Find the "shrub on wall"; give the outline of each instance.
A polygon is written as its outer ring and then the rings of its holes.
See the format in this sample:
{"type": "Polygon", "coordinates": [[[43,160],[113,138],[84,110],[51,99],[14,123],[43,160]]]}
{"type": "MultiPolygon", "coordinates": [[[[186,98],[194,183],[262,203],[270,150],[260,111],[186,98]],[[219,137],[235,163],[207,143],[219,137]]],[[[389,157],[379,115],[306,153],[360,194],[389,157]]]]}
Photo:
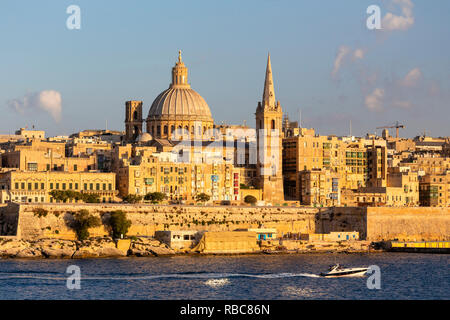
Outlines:
{"type": "Polygon", "coordinates": [[[254,196],[250,195],[248,195],[244,198],[244,202],[249,204],[253,204],[252,205],[256,203],[257,201],[257,200],[254,196]]]}
{"type": "Polygon", "coordinates": [[[37,208],[33,209],[33,211],[34,215],[40,218],[42,217],[46,217],[48,213],[49,212],[45,209],[41,208],[37,208]]]}
{"type": "Polygon", "coordinates": [[[131,225],[131,220],[127,219],[126,214],[124,211],[118,210],[113,212],[112,211],[110,218],[109,223],[112,229],[112,234],[113,238],[121,238],[122,234],[125,237],[131,225]]]}
{"type": "Polygon", "coordinates": [[[78,241],[85,240],[89,238],[90,234],[88,230],[90,228],[97,227],[101,226],[101,219],[90,214],[88,210],[83,209],[73,214],[74,221],[72,226],[76,233],[78,241]]]}

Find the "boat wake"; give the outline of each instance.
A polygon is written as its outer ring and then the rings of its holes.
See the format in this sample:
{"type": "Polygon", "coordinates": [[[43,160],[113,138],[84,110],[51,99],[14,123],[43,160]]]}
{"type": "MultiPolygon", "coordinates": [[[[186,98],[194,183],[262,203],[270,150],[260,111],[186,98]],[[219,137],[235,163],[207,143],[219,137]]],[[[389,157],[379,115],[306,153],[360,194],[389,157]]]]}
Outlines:
{"type": "MultiPolygon", "coordinates": [[[[204,273],[198,272],[196,273],[179,273],[171,274],[149,275],[118,276],[103,276],[91,275],[81,276],[81,281],[102,281],[107,280],[122,281],[145,280],[174,279],[187,279],[224,280],[231,278],[244,278],[267,279],[275,279],[299,277],[319,278],[321,276],[307,273],[287,273],[265,274],[228,273],[204,273]]],[[[34,274],[24,274],[4,275],[0,274],[0,280],[24,279],[58,281],[65,281],[69,275],[66,277],[59,277],[52,275],[42,275],[38,276],[34,274]]],[[[208,285],[216,285],[215,281],[211,281],[208,285]]]]}

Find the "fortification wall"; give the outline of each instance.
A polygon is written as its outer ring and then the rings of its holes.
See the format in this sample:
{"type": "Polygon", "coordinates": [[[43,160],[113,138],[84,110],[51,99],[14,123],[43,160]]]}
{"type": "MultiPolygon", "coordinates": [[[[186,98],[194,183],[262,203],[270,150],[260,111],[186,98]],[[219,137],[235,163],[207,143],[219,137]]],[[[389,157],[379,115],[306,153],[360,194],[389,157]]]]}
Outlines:
{"type": "Polygon", "coordinates": [[[16,236],[17,234],[18,219],[19,205],[13,203],[9,205],[0,205],[0,236],[16,236]]]}
{"type": "MultiPolygon", "coordinates": [[[[132,222],[128,235],[145,236],[153,236],[156,230],[187,230],[230,231],[246,228],[258,228],[261,224],[268,228],[276,228],[279,236],[288,233],[328,233],[334,231],[358,231],[362,240],[374,241],[398,239],[403,240],[450,240],[450,208],[429,208],[425,207],[405,208],[375,207],[364,208],[346,207],[322,208],[276,207],[247,207],[219,206],[215,207],[193,206],[167,206],[100,204],[93,205],[53,204],[38,205],[26,204],[11,204],[6,207],[0,207],[0,228],[6,229],[6,233],[0,231],[0,235],[16,235],[14,221],[18,221],[17,236],[29,240],[41,238],[55,238],[71,240],[75,239],[75,235],[69,226],[73,218],[72,213],[86,208],[91,214],[101,217],[105,226],[110,213],[116,210],[123,210],[132,222]],[[39,209],[43,209],[39,218],[39,209]]],[[[109,231],[102,226],[90,230],[91,235],[96,236],[108,235],[109,231]]]]}
{"type": "MultiPolygon", "coordinates": [[[[231,231],[244,228],[255,228],[262,224],[268,228],[276,228],[279,235],[290,232],[295,233],[315,233],[315,215],[319,210],[312,208],[266,207],[240,207],[224,206],[218,207],[172,206],[126,205],[103,204],[99,205],[66,205],[62,204],[56,205],[33,205],[26,204],[20,205],[19,234],[23,239],[49,238],[74,239],[75,235],[69,226],[73,219],[72,213],[86,208],[91,214],[101,217],[105,223],[108,219],[110,212],[121,210],[127,213],[127,217],[133,222],[128,234],[139,236],[153,236],[156,230],[196,230],[219,231],[231,231]],[[46,216],[38,216],[39,209],[45,210],[46,216]]],[[[109,234],[108,230],[102,227],[90,229],[91,236],[101,236],[109,234]]]]}
{"type": "Polygon", "coordinates": [[[399,239],[401,241],[443,240],[450,240],[450,208],[436,207],[393,208],[387,207],[369,207],[367,210],[367,236],[368,240],[375,241],[399,239]]]}

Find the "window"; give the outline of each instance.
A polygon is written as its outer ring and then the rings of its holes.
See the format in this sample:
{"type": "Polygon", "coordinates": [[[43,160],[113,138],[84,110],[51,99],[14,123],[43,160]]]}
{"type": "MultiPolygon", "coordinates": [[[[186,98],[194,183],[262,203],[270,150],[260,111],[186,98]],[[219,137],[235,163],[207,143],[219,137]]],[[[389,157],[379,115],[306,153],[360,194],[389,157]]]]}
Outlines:
{"type": "Polygon", "coordinates": [[[35,188],[33,189],[38,190],[39,188],[39,183],[35,183],[35,188]]]}
{"type": "Polygon", "coordinates": [[[28,165],[28,171],[38,171],[38,167],[37,163],[30,163],[26,164],[28,165]]]}
{"type": "Polygon", "coordinates": [[[44,190],[45,188],[45,184],[43,183],[41,183],[41,190],[44,190]]]}
{"type": "Polygon", "coordinates": [[[77,171],[78,167],[77,168],[77,164],[74,164],[74,171],[77,171]]]}

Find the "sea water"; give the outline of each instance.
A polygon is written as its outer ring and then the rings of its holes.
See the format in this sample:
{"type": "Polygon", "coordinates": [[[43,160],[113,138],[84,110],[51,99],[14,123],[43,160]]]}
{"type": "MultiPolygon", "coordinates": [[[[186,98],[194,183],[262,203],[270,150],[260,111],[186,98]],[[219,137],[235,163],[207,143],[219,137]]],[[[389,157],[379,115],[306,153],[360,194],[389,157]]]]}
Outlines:
{"type": "Polygon", "coordinates": [[[304,254],[270,255],[206,256],[183,256],[109,259],[61,260],[0,260],[0,299],[172,299],[261,299],[265,300],[280,299],[296,300],[309,299],[450,299],[450,281],[449,256],[441,254],[375,253],[366,254],[304,254]],[[347,267],[365,267],[376,264],[380,269],[381,289],[369,289],[367,285],[367,277],[357,278],[323,278],[318,275],[336,262],[347,267]],[[81,279],[79,289],[67,289],[67,278],[72,275],[67,272],[67,268],[72,265],[79,267],[81,279]]]}

